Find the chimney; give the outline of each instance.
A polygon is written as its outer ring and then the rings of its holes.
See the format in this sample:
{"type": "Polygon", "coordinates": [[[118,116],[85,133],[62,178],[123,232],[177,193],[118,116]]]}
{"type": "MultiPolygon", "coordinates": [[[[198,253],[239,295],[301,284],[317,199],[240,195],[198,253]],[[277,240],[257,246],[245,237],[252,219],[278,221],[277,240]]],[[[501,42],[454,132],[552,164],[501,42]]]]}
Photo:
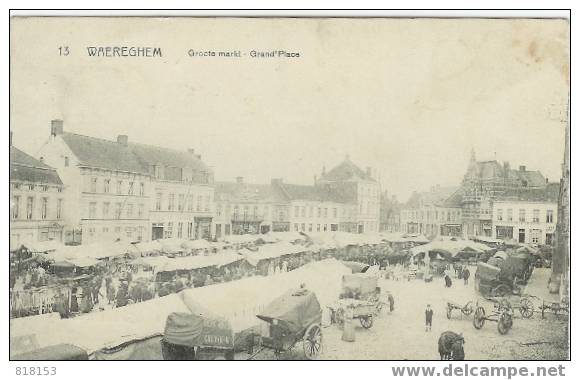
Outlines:
{"type": "Polygon", "coordinates": [[[519,168],[520,171],[526,171],[526,166],[522,165],[520,165],[519,168]]]}
{"type": "Polygon", "coordinates": [[[118,135],[117,140],[118,143],[124,146],[127,146],[128,144],[128,136],[126,135],[118,135]]]}
{"type": "Polygon", "coordinates": [[[191,148],[188,148],[187,151],[189,154],[194,155],[195,155],[195,149],[191,148]]]}
{"type": "Polygon", "coordinates": [[[56,119],[51,121],[51,135],[54,136],[61,135],[63,132],[63,121],[59,119],[56,119]]]}
{"type": "Polygon", "coordinates": [[[245,183],[244,182],[244,177],[240,176],[236,177],[236,183],[241,184],[245,183]]]}

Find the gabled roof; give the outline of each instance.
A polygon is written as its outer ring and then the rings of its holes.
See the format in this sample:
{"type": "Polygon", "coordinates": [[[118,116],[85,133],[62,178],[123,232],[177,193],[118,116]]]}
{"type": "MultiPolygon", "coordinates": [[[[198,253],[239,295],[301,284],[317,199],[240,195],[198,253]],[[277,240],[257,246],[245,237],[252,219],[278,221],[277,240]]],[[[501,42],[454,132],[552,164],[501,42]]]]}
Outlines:
{"type": "Polygon", "coordinates": [[[276,187],[269,184],[255,184],[231,182],[214,182],[215,194],[215,200],[219,201],[262,202],[286,202],[287,200],[285,196],[276,187]]]}
{"type": "Polygon", "coordinates": [[[322,174],[321,179],[323,181],[329,181],[333,182],[340,181],[357,181],[362,180],[371,181],[375,181],[372,177],[368,176],[366,172],[361,169],[356,165],[347,157],[343,162],[326,173],[322,174]]]}
{"type": "Polygon", "coordinates": [[[12,146],[10,148],[10,180],[30,183],[47,184],[62,185],[62,182],[55,169],[54,169],[31,156],[12,146]]]}
{"type": "Polygon", "coordinates": [[[510,171],[510,176],[511,176],[517,179],[522,183],[524,183],[529,187],[541,187],[545,186],[546,182],[545,177],[538,171],[516,170],[515,169],[510,171]]]}
{"type": "Polygon", "coordinates": [[[545,184],[545,178],[540,171],[532,171],[523,169],[511,169],[509,165],[505,166],[494,160],[492,161],[486,161],[472,162],[469,167],[467,173],[467,177],[476,177],[483,180],[496,179],[500,178],[512,181],[516,181],[521,185],[532,187],[543,187],[545,184]]]}
{"type": "Polygon", "coordinates": [[[199,171],[211,172],[210,168],[200,159],[192,153],[161,147],[136,143],[129,143],[129,147],[142,163],[145,166],[157,164],[162,164],[166,166],[181,168],[188,168],[199,171]]]}
{"type": "Polygon", "coordinates": [[[558,201],[560,187],[560,183],[550,183],[544,188],[525,188],[509,189],[501,193],[501,195],[497,196],[496,201],[513,201],[536,202],[549,202],[554,203],[558,201]]]}
{"type": "Polygon", "coordinates": [[[129,172],[147,174],[149,170],[132,151],[129,147],[122,145],[115,141],[106,140],[67,132],[63,132],[61,135],[64,141],[75,155],[82,165],[93,167],[129,172]]]}
{"type": "Polygon", "coordinates": [[[458,186],[437,186],[426,192],[414,192],[405,206],[408,208],[418,208],[423,202],[423,205],[428,205],[442,207],[460,207],[461,199],[462,195],[458,186]]]}
{"type": "Polygon", "coordinates": [[[299,185],[282,183],[278,185],[288,197],[289,200],[298,200],[326,202],[347,203],[356,201],[356,190],[350,189],[346,186],[329,186],[322,184],[313,186],[309,185],[299,185]]]}

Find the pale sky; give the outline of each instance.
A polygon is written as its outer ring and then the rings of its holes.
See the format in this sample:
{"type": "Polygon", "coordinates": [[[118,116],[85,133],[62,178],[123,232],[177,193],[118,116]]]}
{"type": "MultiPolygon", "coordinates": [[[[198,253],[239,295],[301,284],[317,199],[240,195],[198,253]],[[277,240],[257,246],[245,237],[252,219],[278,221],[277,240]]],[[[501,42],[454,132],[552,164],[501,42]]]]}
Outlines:
{"type": "Polygon", "coordinates": [[[552,181],[559,180],[564,147],[564,126],[558,113],[564,113],[568,94],[569,37],[567,21],[555,20],[302,19],[148,19],[30,18],[11,21],[11,123],[14,145],[34,155],[50,133],[50,119],[63,118],[66,131],[114,140],[118,134],[127,134],[132,141],[180,149],[194,148],[215,171],[216,180],[230,180],[243,175],[247,181],[263,183],[280,176],[287,182],[309,184],[325,164],[328,169],[342,161],[347,153],[363,169],[369,165],[378,171],[383,189],[405,201],[413,190],[424,191],[434,185],[457,185],[465,172],[472,146],[480,160],[510,161],[512,167],[526,165],[529,170],[539,170],[552,181]],[[164,58],[88,58],[86,46],[161,46],[164,58]],[[191,58],[186,53],[190,50],[297,51],[301,58],[191,58]],[[67,45],[71,55],[59,57],[58,47],[67,45]]]}

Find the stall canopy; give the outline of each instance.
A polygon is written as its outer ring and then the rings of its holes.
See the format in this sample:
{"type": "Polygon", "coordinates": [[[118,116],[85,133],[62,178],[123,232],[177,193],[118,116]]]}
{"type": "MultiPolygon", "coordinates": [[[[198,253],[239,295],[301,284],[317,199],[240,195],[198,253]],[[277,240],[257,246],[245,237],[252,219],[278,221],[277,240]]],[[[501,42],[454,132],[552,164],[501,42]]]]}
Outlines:
{"type": "Polygon", "coordinates": [[[146,255],[154,253],[158,253],[162,252],[163,247],[162,246],[159,242],[159,240],[153,240],[153,241],[137,243],[135,246],[136,250],[142,255],[146,255]]]}
{"type": "Polygon", "coordinates": [[[173,254],[186,251],[183,247],[185,240],[176,238],[168,238],[166,239],[162,239],[158,240],[159,244],[161,245],[161,249],[163,253],[169,254],[173,254]]]}
{"type": "Polygon", "coordinates": [[[44,253],[53,252],[65,246],[62,243],[55,240],[49,240],[41,242],[30,242],[23,245],[27,248],[29,252],[36,253],[44,253]]]}
{"type": "Polygon", "coordinates": [[[272,244],[267,244],[260,247],[257,251],[245,250],[243,252],[245,259],[251,264],[255,266],[259,261],[264,260],[276,258],[288,255],[292,255],[308,251],[308,248],[300,245],[295,245],[290,243],[284,242],[272,244]]]}
{"type": "Polygon", "coordinates": [[[212,248],[212,247],[211,243],[206,240],[202,239],[197,239],[199,240],[189,240],[185,241],[182,243],[182,247],[187,250],[199,250],[208,249],[212,248]]]}
{"type": "Polygon", "coordinates": [[[250,243],[257,241],[260,237],[260,235],[245,234],[243,235],[231,235],[225,236],[223,240],[229,243],[235,244],[239,244],[250,243]]]}
{"type": "Polygon", "coordinates": [[[34,335],[38,344],[38,348],[61,344],[73,344],[84,349],[90,354],[102,349],[116,347],[122,344],[163,334],[167,316],[174,312],[190,312],[178,294],[172,294],[167,296],[140,303],[131,304],[121,308],[117,308],[94,313],[85,314],[71,319],[54,320],[49,323],[21,325],[13,325],[10,332],[11,340],[21,336],[34,335]]]}
{"type": "Polygon", "coordinates": [[[180,270],[192,270],[211,267],[220,267],[244,260],[244,256],[231,252],[221,252],[216,254],[205,256],[191,256],[175,258],[169,258],[156,268],[158,272],[168,272],[180,270]]]}
{"type": "Polygon", "coordinates": [[[455,258],[460,253],[471,252],[474,254],[484,252],[491,249],[483,244],[482,244],[467,240],[437,240],[426,244],[417,246],[410,249],[411,254],[414,257],[422,253],[425,254],[432,252],[438,253],[447,258],[455,258]]]}
{"type": "Polygon", "coordinates": [[[334,259],[329,259],[310,263],[293,271],[272,276],[264,277],[258,276],[241,279],[241,280],[184,290],[180,294],[183,298],[185,303],[194,310],[200,306],[214,314],[226,318],[231,324],[235,333],[256,326],[259,322],[255,316],[261,313],[270,302],[291,289],[299,288],[301,284],[305,284],[306,289],[313,291],[322,305],[331,305],[337,300],[342,288],[342,276],[351,273],[350,269],[334,259]]]}

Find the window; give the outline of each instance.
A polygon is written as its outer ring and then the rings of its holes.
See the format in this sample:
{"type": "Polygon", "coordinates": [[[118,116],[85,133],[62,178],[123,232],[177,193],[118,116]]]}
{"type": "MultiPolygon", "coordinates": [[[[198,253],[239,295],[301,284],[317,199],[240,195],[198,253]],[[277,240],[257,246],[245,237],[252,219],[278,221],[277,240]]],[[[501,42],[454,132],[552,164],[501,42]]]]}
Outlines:
{"type": "Polygon", "coordinates": [[[162,193],[157,193],[156,196],[156,206],[155,210],[157,211],[161,211],[162,201],[162,193]]]}
{"type": "Polygon", "coordinates": [[[141,219],[143,218],[144,212],[144,204],[139,204],[138,209],[138,218],[141,219]]]}
{"type": "MultiPolygon", "coordinates": [[[[210,210],[210,196],[208,195],[206,195],[204,199],[204,210],[205,212],[209,212],[210,210]]],[[[257,209],[257,207],[254,208],[257,209]]]]}
{"type": "Polygon", "coordinates": [[[503,219],[503,210],[501,209],[497,209],[497,219],[498,221],[502,221],[503,219]]]}
{"type": "Polygon", "coordinates": [[[308,227],[308,231],[311,232],[312,232],[313,228],[313,224],[311,222],[308,227]]]}
{"type": "Polygon", "coordinates": [[[30,220],[34,217],[33,216],[34,198],[32,197],[27,197],[26,215],[26,219],[30,220]]]}
{"type": "Polygon", "coordinates": [[[299,217],[299,206],[295,206],[294,209],[294,215],[295,217],[299,217]]]}
{"type": "Polygon", "coordinates": [[[179,211],[183,211],[185,206],[185,195],[183,194],[179,194],[178,199],[178,209],[179,211]]]}
{"type": "Polygon", "coordinates": [[[104,182],[104,193],[109,193],[110,191],[110,179],[105,179],[104,182]]]}
{"type": "Polygon", "coordinates": [[[130,181],[132,182],[129,182],[128,193],[128,195],[133,195],[134,193],[134,182],[130,181]]]}
{"type": "Polygon", "coordinates": [[[326,218],[328,217],[328,208],[324,208],[323,211],[323,217],[326,218]]]}
{"type": "Polygon", "coordinates": [[[118,194],[122,194],[122,182],[124,181],[120,180],[118,181],[117,182],[116,193],[118,194]]]}
{"type": "Polygon", "coordinates": [[[94,177],[90,179],[90,192],[95,193],[97,192],[97,179],[98,178],[94,177]]]}
{"type": "Polygon", "coordinates": [[[56,218],[57,219],[61,219],[62,215],[62,211],[63,199],[58,199],[57,201],[56,218]]]}
{"type": "Polygon", "coordinates": [[[294,229],[297,233],[299,230],[299,226],[296,222],[294,225],[294,229]]]}
{"type": "Polygon", "coordinates": [[[173,222],[168,222],[167,227],[164,232],[165,236],[165,238],[171,238],[173,235],[173,222]]]}
{"type": "Polygon", "coordinates": [[[301,215],[302,217],[306,217],[306,210],[305,206],[302,206],[301,209],[301,215]]]}
{"type": "Polygon", "coordinates": [[[177,226],[177,236],[178,238],[182,238],[183,233],[182,229],[183,231],[183,223],[181,222],[179,222],[177,226]]]}
{"type": "Polygon", "coordinates": [[[96,202],[90,202],[89,205],[89,219],[95,219],[96,217],[96,202]]]}
{"type": "Polygon", "coordinates": [[[320,232],[321,230],[321,225],[319,224],[317,224],[317,232],[320,232]]]}
{"type": "Polygon", "coordinates": [[[531,238],[533,244],[537,244],[540,242],[541,230],[537,229],[533,229],[532,231],[531,238]]]}
{"type": "Polygon", "coordinates": [[[539,223],[540,216],[540,210],[538,209],[534,209],[533,212],[533,223],[539,223]]]}
{"type": "Polygon", "coordinates": [[[174,210],[175,204],[174,206],[175,200],[175,194],[169,194],[168,199],[168,208],[167,206],[168,211],[170,211],[174,210]]]}
{"type": "Polygon", "coordinates": [[[12,219],[18,219],[19,217],[19,216],[20,196],[14,196],[12,202],[12,215],[11,213],[12,219]]]}
{"type": "Polygon", "coordinates": [[[216,207],[216,214],[217,216],[221,216],[222,214],[222,206],[221,204],[217,204],[216,207]]]}
{"type": "Polygon", "coordinates": [[[301,231],[304,232],[306,227],[305,228],[305,223],[302,223],[301,226],[301,231]]]}
{"type": "Polygon", "coordinates": [[[140,190],[139,195],[141,196],[145,196],[145,183],[141,182],[140,185],[140,190]]]}
{"type": "Polygon", "coordinates": [[[120,203],[116,203],[115,206],[115,217],[116,219],[120,219],[121,217],[122,204],[120,203]]]}
{"type": "Polygon", "coordinates": [[[198,211],[198,212],[202,210],[202,197],[203,196],[199,195],[197,197],[196,211],[198,211]]]}
{"type": "Polygon", "coordinates": [[[507,209],[507,221],[509,222],[513,221],[513,211],[510,207],[510,209],[507,209]]]}
{"type": "Polygon", "coordinates": [[[324,224],[323,230],[326,231],[327,231],[327,224],[324,224]]]}
{"type": "Polygon", "coordinates": [[[258,206],[254,206],[253,209],[253,214],[251,215],[256,216],[258,215],[258,206]]]}
{"type": "Polygon", "coordinates": [[[189,212],[193,211],[193,195],[188,195],[187,198],[187,211],[189,211],[189,212]]]}
{"type": "Polygon", "coordinates": [[[47,218],[48,204],[48,198],[44,197],[41,201],[41,219],[43,219],[43,220],[47,218]]]}
{"type": "Polygon", "coordinates": [[[187,236],[190,240],[193,236],[193,224],[192,222],[188,222],[188,226],[187,236]]]}
{"type": "Polygon", "coordinates": [[[102,217],[105,219],[109,217],[110,202],[104,202],[103,205],[102,213],[102,217]]]}
{"type": "Polygon", "coordinates": [[[337,208],[333,208],[333,218],[337,218],[338,213],[337,208]]]}
{"type": "Polygon", "coordinates": [[[526,220],[526,210],[524,209],[519,209],[519,222],[525,222],[526,220]]]}
{"type": "Polygon", "coordinates": [[[546,213],[546,223],[553,223],[554,220],[553,215],[553,210],[547,210],[546,213]]]}
{"type": "Polygon", "coordinates": [[[321,209],[319,206],[317,209],[317,217],[320,218],[321,216],[321,209]]]}
{"type": "Polygon", "coordinates": [[[64,166],[67,167],[69,166],[69,158],[70,157],[66,156],[64,158],[64,166]]]}
{"type": "Polygon", "coordinates": [[[133,204],[128,203],[126,209],[126,214],[127,218],[132,218],[133,212],[133,204]]]}

